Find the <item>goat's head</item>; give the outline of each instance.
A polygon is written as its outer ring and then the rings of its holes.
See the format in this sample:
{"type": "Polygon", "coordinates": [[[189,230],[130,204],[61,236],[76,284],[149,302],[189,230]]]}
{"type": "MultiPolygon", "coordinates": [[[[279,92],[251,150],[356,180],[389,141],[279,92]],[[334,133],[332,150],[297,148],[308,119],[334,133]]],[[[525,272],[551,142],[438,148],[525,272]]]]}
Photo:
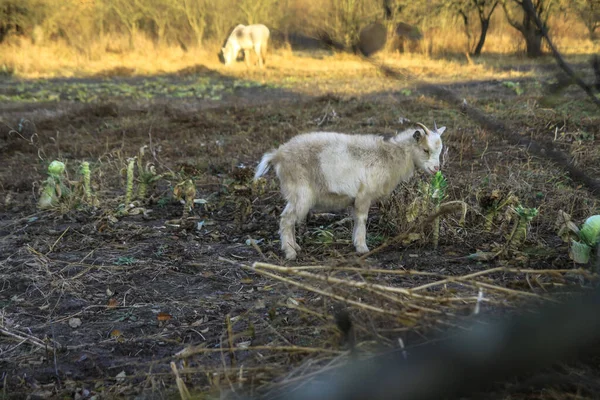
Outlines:
{"type": "Polygon", "coordinates": [[[445,131],[446,127],[437,128],[434,122],[434,131],[429,130],[426,126],[420,123],[416,123],[424,130],[416,130],[413,135],[413,139],[417,142],[413,149],[413,157],[415,165],[419,167],[430,174],[436,173],[440,168],[440,155],[443,147],[442,143],[441,134],[445,131]]]}
{"type": "Polygon", "coordinates": [[[233,57],[232,56],[232,49],[229,48],[231,47],[227,45],[227,46],[221,48],[221,49],[219,53],[219,58],[222,63],[228,66],[231,62],[233,57]]]}
{"type": "Polygon", "coordinates": [[[225,47],[221,48],[217,54],[219,61],[223,64],[227,63],[226,62],[225,55],[224,57],[225,52],[224,48],[225,47]]]}
{"type": "Polygon", "coordinates": [[[222,49],[221,47],[220,53],[224,64],[229,65],[234,62],[238,53],[240,49],[239,45],[236,41],[229,38],[222,49]]]}

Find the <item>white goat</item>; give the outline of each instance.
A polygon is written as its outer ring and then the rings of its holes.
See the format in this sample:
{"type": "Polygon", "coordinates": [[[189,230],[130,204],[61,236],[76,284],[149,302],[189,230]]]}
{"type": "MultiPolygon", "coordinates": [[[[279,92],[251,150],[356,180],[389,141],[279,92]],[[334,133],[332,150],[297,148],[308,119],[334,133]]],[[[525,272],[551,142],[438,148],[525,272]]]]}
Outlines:
{"type": "Polygon", "coordinates": [[[353,135],[329,132],[316,132],[298,135],[277,149],[264,155],[256,170],[255,181],[268,172],[270,165],[274,166],[287,205],[281,215],[280,228],[281,247],[289,261],[295,259],[300,248],[296,242],[295,228],[296,222],[303,222],[310,210],[331,211],[353,206],[354,216],[353,242],[357,252],[362,254],[369,251],[366,242],[366,223],[369,209],[372,201],[390,194],[400,182],[409,180],[417,167],[431,174],[439,170],[442,143],[441,136],[446,128],[442,127],[431,132],[425,125],[417,123],[423,130],[408,129],[390,138],[374,135],[353,135]]]}
{"type": "Polygon", "coordinates": [[[270,35],[270,30],[265,25],[259,24],[250,25],[246,26],[239,23],[233,30],[227,40],[224,47],[220,48],[224,64],[228,65],[235,61],[241,49],[244,53],[245,64],[250,67],[250,50],[253,49],[257,56],[259,67],[263,69],[266,58],[266,54],[270,35]]]}

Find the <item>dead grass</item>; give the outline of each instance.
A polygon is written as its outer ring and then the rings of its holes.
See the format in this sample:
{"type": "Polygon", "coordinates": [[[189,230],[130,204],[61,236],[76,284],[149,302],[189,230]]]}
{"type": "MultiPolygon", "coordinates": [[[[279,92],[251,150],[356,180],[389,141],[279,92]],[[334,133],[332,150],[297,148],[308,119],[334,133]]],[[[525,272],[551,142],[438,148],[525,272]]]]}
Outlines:
{"type": "MultiPolygon", "coordinates": [[[[344,54],[333,54],[322,50],[322,58],[307,57],[290,49],[286,46],[270,49],[267,70],[260,73],[248,71],[242,63],[231,68],[224,68],[218,61],[219,42],[207,43],[203,49],[194,48],[184,49],[178,46],[157,46],[150,40],[139,34],[134,40],[134,50],[130,50],[128,39],[124,37],[109,36],[91,43],[87,49],[80,50],[68,46],[63,42],[50,42],[41,46],[33,45],[30,40],[18,39],[2,44],[0,54],[0,62],[18,78],[34,79],[56,77],[70,77],[152,75],[176,72],[200,65],[228,74],[249,75],[262,80],[279,81],[286,78],[301,79],[312,79],[316,76],[338,75],[339,71],[351,77],[375,74],[373,70],[353,56],[344,54]]],[[[418,52],[401,54],[397,53],[379,54],[377,58],[394,66],[408,68],[418,75],[437,81],[477,78],[481,79],[532,76],[526,72],[503,71],[505,65],[531,64],[532,62],[517,54],[523,50],[520,37],[507,24],[492,30],[488,38],[484,54],[481,58],[469,61],[464,55],[463,35],[458,25],[449,25],[442,28],[436,27],[425,31],[425,37],[418,52]]],[[[598,50],[598,45],[570,33],[554,37],[559,49],[573,61],[581,60],[580,55],[593,53],[598,50]]],[[[540,60],[533,64],[553,63],[551,60],[540,60]]]]}

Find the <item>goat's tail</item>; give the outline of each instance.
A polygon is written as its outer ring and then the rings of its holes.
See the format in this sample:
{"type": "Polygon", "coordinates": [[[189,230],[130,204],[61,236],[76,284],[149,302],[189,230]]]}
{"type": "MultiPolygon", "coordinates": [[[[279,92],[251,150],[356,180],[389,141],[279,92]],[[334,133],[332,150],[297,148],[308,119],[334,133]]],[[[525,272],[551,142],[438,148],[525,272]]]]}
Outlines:
{"type": "Polygon", "coordinates": [[[272,159],[274,158],[276,152],[272,150],[272,152],[265,153],[256,169],[256,174],[255,172],[254,180],[256,180],[266,174],[270,168],[272,159]]]}

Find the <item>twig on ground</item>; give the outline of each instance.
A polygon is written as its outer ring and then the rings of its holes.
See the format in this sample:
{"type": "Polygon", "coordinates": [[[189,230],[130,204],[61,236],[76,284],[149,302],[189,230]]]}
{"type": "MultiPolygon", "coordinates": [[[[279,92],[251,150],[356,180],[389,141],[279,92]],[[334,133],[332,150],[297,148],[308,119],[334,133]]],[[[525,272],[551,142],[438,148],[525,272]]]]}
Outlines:
{"type": "MultiPolygon", "coordinates": [[[[47,344],[41,340],[29,334],[17,331],[10,331],[5,327],[0,327],[0,333],[1,333],[7,336],[15,338],[22,341],[26,341],[37,347],[44,349],[48,348],[47,344]]],[[[51,349],[54,350],[54,345],[51,349]]]]}
{"type": "Polygon", "coordinates": [[[373,288],[371,289],[396,293],[415,298],[432,301],[437,301],[436,297],[425,296],[412,293],[413,290],[370,283],[368,282],[362,282],[342,279],[329,276],[315,274],[313,273],[291,269],[284,267],[259,262],[255,262],[252,266],[253,271],[257,268],[268,269],[284,273],[288,273],[302,277],[313,279],[329,283],[337,284],[341,284],[358,288],[373,288]]]}
{"type": "Polygon", "coordinates": [[[373,311],[381,314],[385,314],[397,317],[402,317],[402,315],[396,312],[387,310],[367,304],[343,297],[312,286],[301,283],[263,270],[257,269],[247,266],[242,267],[246,269],[281,281],[304,289],[310,291],[341,301],[369,311],[373,311]]]}
{"type": "Polygon", "coordinates": [[[420,291],[429,288],[461,280],[462,281],[472,279],[481,276],[499,272],[510,273],[519,273],[526,274],[533,273],[543,275],[543,274],[552,275],[571,273],[584,275],[587,278],[592,276],[588,271],[581,269],[542,270],[526,269],[519,269],[500,267],[497,267],[477,272],[462,276],[449,277],[443,280],[432,282],[412,288],[411,291],[420,291]]]}

